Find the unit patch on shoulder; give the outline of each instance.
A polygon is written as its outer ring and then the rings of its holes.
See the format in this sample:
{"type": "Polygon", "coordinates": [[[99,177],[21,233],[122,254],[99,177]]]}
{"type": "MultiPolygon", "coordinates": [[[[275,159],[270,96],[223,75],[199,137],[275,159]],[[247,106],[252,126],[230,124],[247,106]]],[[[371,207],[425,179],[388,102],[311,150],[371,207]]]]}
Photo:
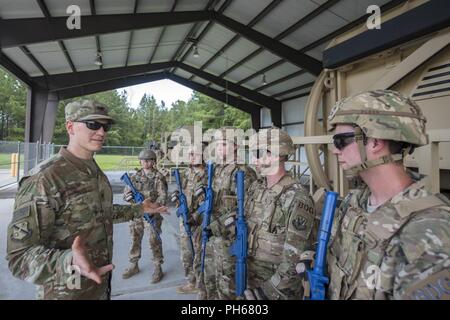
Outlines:
{"type": "Polygon", "coordinates": [[[297,216],[292,220],[292,224],[296,230],[297,229],[299,231],[303,231],[306,229],[307,219],[301,216],[297,216]]]}
{"type": "Polygon", "coordinates": [[[22,221],[14,224],[12,227],[11,239],[14,240],[18,241],[22,241],[32,236],[32,231],[29,227],[29,225],[27,221],[22,221]]]}

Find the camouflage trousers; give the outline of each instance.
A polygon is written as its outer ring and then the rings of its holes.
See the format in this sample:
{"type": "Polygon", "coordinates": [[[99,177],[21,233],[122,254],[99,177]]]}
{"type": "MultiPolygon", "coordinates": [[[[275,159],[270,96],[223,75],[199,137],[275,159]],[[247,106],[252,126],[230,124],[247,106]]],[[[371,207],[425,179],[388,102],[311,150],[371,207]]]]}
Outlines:
{"type": "MultiPolygon", "coordinates": [[[[164,257],[163,258],[162,242],[158,240],[157,236],[153,227],[148,224],[143,218],[138,218],[131,221],[129,226],[132,242],[129,254],[130,263],[134,263],[138,262],[141,257],[141,250],[142,240],[144,233],[144,229],[147,229],[149,232],[149,241],[150,247],[152,251],[153,257],[153,262],[156,264],[162,264],[164,257]]],[[[157,231],[161,234],[161,227],[163,218],[160,216],[154,217],[157,231]]]]}
{"type": "Polygon", "coordinates": [[[189,282],[199,287],[201,279],[201,227],[197,227],[191,228],[192,236],[192,240],[194,248],[194,258],[192,261],[192,253],[190,248],[189,239],[185,231],[183,223],[180,218],[180,243],[181,259],[184,271],[187,278],[189,282]]]}
{"type": "Polygon", "coordinates": [[[206,250],[205,264],[204,283],[207,294],[207,300],[236,300],[235,289],[235,264],[234,257],[231,257],[229,253],[230,247],[230,243],[218,237],[211,237],[208,242],[206,250]]]}

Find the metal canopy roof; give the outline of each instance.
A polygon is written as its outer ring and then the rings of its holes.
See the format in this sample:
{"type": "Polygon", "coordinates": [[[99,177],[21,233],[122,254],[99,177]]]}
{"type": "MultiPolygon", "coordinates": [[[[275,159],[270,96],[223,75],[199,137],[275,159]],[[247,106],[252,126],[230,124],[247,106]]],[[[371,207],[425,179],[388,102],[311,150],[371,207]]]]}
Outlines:
{"type": "Polygon", "coordinates": [[[366,10],[369,5],[378,4],[384,11],[405,1],[366,0],[171,0],[0,0],[0,63],[28,85],[39,90],[53,92],[61,99],[152,81],[168,78],[249,112],[264,106],[270,109],[280,109],[281,102],[308,94],[315,79],[322,69],[322,50],[335,36],[365,21],[367,17],[366,10]],[[81,8],[81,30],[70,30],[66,27],[67,7],[74,4],[81,8]],[[98,66],[94,64],[97,52],[101,52],[103,65],[98,66]],[[193,56],[195,45],[200,56],[193,56]]]}

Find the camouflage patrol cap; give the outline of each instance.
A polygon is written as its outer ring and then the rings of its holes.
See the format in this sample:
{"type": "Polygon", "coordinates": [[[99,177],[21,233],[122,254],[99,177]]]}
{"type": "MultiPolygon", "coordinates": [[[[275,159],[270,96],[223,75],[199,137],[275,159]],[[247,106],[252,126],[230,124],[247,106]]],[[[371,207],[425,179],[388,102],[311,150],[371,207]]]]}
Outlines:
{"type": "Polygon", "coordinates": [[[138,158],[140,160],[156,160],[157,158],[156,153],[152,150],[146,149],[144,150],[143,150],[139,153],[138,158]]]}
{"type": "Polygon", "coordinates": [[[337,102],[333,107],[328,118],[330,127],[329,130],[333,130],[337,124],[355,124],[360,127],[366,136],[379,139],[398,141],[409,143],[415,146],[420,146],[428,144],[428,137],[425,131],[425,127],[426,119],[422,113],[419,106],[412,100],[395,91],[389,90],[374,90],[372,91],[363,92],[337,102]]]}
{"type": "Polygon", "coordinates": [[[257,133],[250,137],[249,142],[249,146],[250,150],[263,149],[269,150],[272,153],[278,153],[279,156],[289,156],[294,154],[295,150],[294,145],[292,139],[288,133],[276,127],[273,127],[269,129],[262,129],[257,133]]]}
{"type": "Polygon", "coordinates": [[[108,120],[113,123],[115,123],[114,119],[108,115],[108,111],[107,106],[101,103],[91,100],[80,100],[82,101],[77,101],[67,104],[65,108],[65,115],[66,121],[77,121],[100,120],[108,120]]]}

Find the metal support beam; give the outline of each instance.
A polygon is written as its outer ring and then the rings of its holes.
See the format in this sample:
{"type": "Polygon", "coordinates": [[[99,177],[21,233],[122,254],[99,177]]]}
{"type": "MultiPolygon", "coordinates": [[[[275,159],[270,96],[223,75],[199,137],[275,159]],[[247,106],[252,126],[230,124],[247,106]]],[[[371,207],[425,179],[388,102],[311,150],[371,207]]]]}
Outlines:
{"type": "Polygon", "coordinates": [[[44,120],[47,107],[48,97],[48,92],[44,91],[40,91],[34,88],[29,87],[27,91],[26,120],[25,118],[25,143],[26,141],[24,152],[24,173],[27,174],[30,169],[34,167],[37,161],[31,161],[31,159],[37,159],[38,153],[38,149],[28,143],[37,143],[42,141],[42,136],[44,125],[44,120]]]}
{"type": "MultiPolygon", "coordinates": [[[[223,46],[209,59],[199,68],[203,70],[206,68],[222,54],[230,47],[240,38],[240,34],[237,34],[223,46]]],[[[270,4],[265,7],[262,11],[247,24],[247,27],[251,28],[255,25],[261,20],[277,6],[281,3],[282,0],[273,0],[270,4]]]]}
{"type": "MultiPolygon", "coordinates": [[[[128,43],[127,52],[125,62],[125,66],[128,66],[130,51],[133,39],[134,31],[135,30],[131,30],[130,33],[130,35],[128,43]]],[[[137,13],[137,9],[139,4],[139,0],[135,0],[134,5],[133,15],[137,13]]]]}
{"type": "Polygon", "coordinates": [[[101,70],[92,70],[73,73],[67,73],[51,75],[46,77],[35,77],[31,80],[41,88],[51,91],[56,91],[73,87],[84,86],[90,83],[101,82],[107,80],[139,75],[168,68],[174,66],[173,62],[162,62],[160,63],[138,65],[125,67],[109,68],[101,70]]]}
{"type": "MultiPolygon", "coordinates": [[[[197,42],[200,42],[214,24],[216,22],[212,21],[209,21],[205,27],[203,29],[200,34],[196,37],[197,42]]],[[[219,13],[220,13],[224,12],[226,8],[230,5],[233,0],[225,0],[224,2],[217,11],[219,13]]],[[[184,54],[180,60],[181,61],[185,61],[186,57],[189,55],[192,50],[194,45],[192,43],[191,45],[188,49],[184,54]]]]}
{"type": "Polygon", "coordinates": [[[368,30],[350,39],[328,49],[324,51],[323,56],[324,67],[333,69],[338,67],[384,50],[388,49],[450,26],[450,13],[448,0],[433,0],[425,3],[381,24],[381,29],[368,30]]]}
{"type": "Polygon", "coordinates": [[[71,58],[65,45],[63,41],[58,41],[58,44],[66,59],[66,60],[70,67],[72,71],[73,72],[77,72],[76,68],[71,58]]]}
{"type": "Polygon", "coordinates": [[[180,84],[202,93],[210,97],[232,106],[243,111],[251,114],[253,111],[261,109],[261,106],[245,100],[229,95],[223,92],[218,91],[182,77],[173,74],[169,74],[168,78],[180,84]]]}
{"type": "Polygon", "coordinates": [[[279,128],[283,127],[282,126],[282,109],[281,107],[279,108],[270,109],[271,119],[273,125],[279,128]]]}
{"type": "Polygon", "coordinates": [[[227,81],[214,75],[186,64],[179,62],[171,61],[173,62],[164,62],[152,64],[140,65],[125,67],[111,68],[100,70],[85,71],[76,73],[67,73],[33,78],[33,81],[40,84],[40,88],[48,90],[52,92],[82,86],[85,93],[90,84],[94,86],[98,83],[102,83],[106,81],[140,75],[150,72],[174,67],[179,68],[196,75],[217,85],[227,89],[250,100],[269,108],[281,108],[281,103],[275,99],[265,95],[227,81]]]}
{"type": "Polygon", "coordinates": [[[51,142],[55,125],[57,110],[59,99],[55,94],[33,88],[28,88],[27,96],[26,117],[25,138],[25,142],[51,142]]]}
{"type": "MultiPolygon", "coordinates": [[[[171,74],[162,72],[136,76],[120,79],[115,79],[98,83],[94,83],[83,86],[60,90],[55,92],[58,98],[62,100],[95,93],[143,83],[161,80],[166,78],[197,91],[237,108],[252,115],[253,122],[258,125],[255,114],[260,112],[261,106],[257,104],[247,101],[207,87],[187,79],[171,74]]],[[[280,124],[281,122],[281,112],[280,114],[280,124]]]]}
{"type": "MultiPolygon", "coordinates": [[[[96,50],[97,54],[101,53],[102,52],[101,49],[100,39],[98,34],[96,34],[95,37],[96,46],[96,50]]],[[[92,16],[96,16],[96,11],[95,0],[89,0],[91,13],[92,16]]],[[[103,63],[98,66],[99,69],[103,69],[103,63]]]]}
{"type": "Polygon", "coordinates": [[[56,124],[57,110],[59,102],[57,95],[53,93],[48,94],[47,102],[44,119],[43,120],[43,125],[41,141],[44,143],[51,143],[52,141],[55,125],[56,124]]]}
{"type": "Polygon", "coordinates": [[[219,23],[233,31],[238,33],[269,51],[285,59],[295,65],[310,72],[311,74],[316,75],[320,74],[322,67],[322,63],[319,61],[305,54],[299,52],[295,49],[269,37],[236,21],[221,14],[215,14],[215,20],[219,23]]]}
{"type": "MultiPolygon", "coordinates": [[[[365,14],[357,19],[330,33],[319,39],[300,49],[298,52],[305,53],[331,40],[337,36],[344,33],[349,30],[362,23],[366,21],[370,14],[365,14]]],[[[274,63],[256,72],[242,80],[236,84],[242,84],[250,80],[259,75],[269,71],[282,64],[286,62],[283,58],[274,63]]],[[[381,12],[385,12],[407,1],[408,0],[393,0],[380,7],[381,12]]],[[[246,56],[242,61],[248,61],[246,56]]],[[[254,56],[249,56],[247,57],[253,58],[254,56]]],[[[231,69],[227,74],[232,71],[231,69]]],[[[274,38],[277,39],[278,37],[274,38]]]]}
{"type": "MultiPolygon", "coordinates": [[[[338,2],[337,0],[329,0],[312,11],[285,30],[277,35],[274,39],[278,41],[281,40],[287,36],[292,33],[305,24],[320,14],[325,11],[338,2]]],[[[254,51],[245,57],[239,62],[224,72],[220,76],[222,77],[234,70],[241,65],[252,59],[264,51],[263,47],[254,51]]],[[[272,64],[273,68],[277,65],[279,65],[281,61],[285,62],[283,59],[276,62],[276,65],[272,64]]],[[[262,73],[262,71],[256,73],[251,76],[255,76],[262,73]]],[[[300,51],[297,52],[302,54],[306,51],[300,51]]],[[[247,82],[250,79],[246,79],[247,82]]]]}
{"type": "Polygon", "coordinates": [[[261,127],[261,112],[262,111],[258,110],[251,113],[251,118],[252,128],[256,130],[257,132],[261,127]]]}
{"type": "MultiPolygon", "coordinates": [[[[160,33],[156,44],[152,52],[148,61],[149,65],[151,63],[154,57],[162,39],[165,33],[166,27],[163,27],[160,33]]],[[[175,9],[178,3],[178,0],[174,0],[172,7],[170,11],[170,12],[174,12],[175,9]]]]}
{"type": "Polygon", "coordinates": [[[5,69],[27,85],[32,87],[32,81],[30,76],[23,70],[19,67],[11,60],[0,50],[0,65],[4,67],[5,69]]]}
{"type": "MultiPolygon", "coordinates": [[[[193,39],[200,26],[199,23],[195,23],[188,32],[185,37],[172,56],[170,60],[175,61],[179,58],[179,56],[182,52],[184,50],[185,46],[189,39],[193,39]]],[[[216,1],[214,0],[209,0],[204,9],[202,10],[206,11],[212,9],[212,5],[214,5],[216,1]]]]}
{"type": "Polygon", "coordinates": [[[20,46],[21,51],[28,57],[35,66],[39,69],[42,74],[47,75],[48,75],[48,72],[36,58],[29,50],[26,46],[20,46]]]}
{"type": "Polygon", "coordinates": [[[166,78],[166,73],[154,73],[150,74],[141,75],[125,78],[109,80],[103,82],[93,83],[81,86],[65,89],[60,90],[55,92],[60,100],[72,98],[82,96],[99,92],[111,90],[119,88],[131,86],[143,83],[161,80],[166,78]]]}
{"type": "Polygon", "coordinates": [[[26,118],[25,133],[25,142],[35,142],[40,141],[42,134],[43,123],[48,97],[48,91],[43,91],[37,90],[33,88],[29,88],[27,94],[26,118]]]}
{"type": "Polygon", "coordinates": [[[15,47],[35,43],[83,37],[134,30],[189,23],[201,21],[205,21],[213,19],[214,15],[213,11],[180,11],[178,12],[144,13],[140,14],[119,14],[113,15],[83,16],[81,22],[81,29],[69,30],[66,26],[67,17],[37,18],[15,19],[0,19],[0,42],[1,48],[15,47]]]}
{"type": "MultiPolygon", "coordinates": [[[[58,44],[65,57],[67,61],[67,62],[71,68],[72,72],[76,72],[76,69],[70,56],[67,50],[63,41],[58,41],[58,44]]],[[[36,0],[42,12],[47,19],[51,19],[51,15],[46,4],[44,0],[36,0]]]]}
{"type": "Polygon", "coordinates": [[[255,91],[235,84],[222,78],[216,76],[191,66],[185,64],[181,63],[177,63],[177,66],[182,69],[196,75],[197,76],[236,93],[263,106],[267,107],[270,109],[276,108],[277,109],[281,108],[281,103],[275,99],[262,94],[255,91]]]}

